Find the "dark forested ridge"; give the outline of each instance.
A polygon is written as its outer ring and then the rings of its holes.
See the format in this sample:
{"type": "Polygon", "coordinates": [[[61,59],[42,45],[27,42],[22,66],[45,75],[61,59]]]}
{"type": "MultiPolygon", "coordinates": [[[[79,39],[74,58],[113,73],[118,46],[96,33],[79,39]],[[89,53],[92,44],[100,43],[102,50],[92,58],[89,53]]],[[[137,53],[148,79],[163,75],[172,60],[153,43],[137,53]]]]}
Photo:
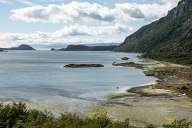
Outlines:
{"type": "Polygon", "coordinates": [[[68,45],[67,48],[57,49],[53,49],[51,50],[65,51],[111,51],[118,46],[116,45],[102,46],[94,46],[80,45],[68,45]]]}
{"type": "Polygon", "coordinates": [[[145,53],[144,55],[151,58],[179,63],[184,64],[192,64],[192,0],[181,0],[178,5],[178,6],[171,10],[166,17],[164,17],[150,24],[143,27],[133,34],[129,36],[125,39],[124,43],[120,45],[116,50],[115,48],[116,51],[131,52],[136,52],[145,53]]]}

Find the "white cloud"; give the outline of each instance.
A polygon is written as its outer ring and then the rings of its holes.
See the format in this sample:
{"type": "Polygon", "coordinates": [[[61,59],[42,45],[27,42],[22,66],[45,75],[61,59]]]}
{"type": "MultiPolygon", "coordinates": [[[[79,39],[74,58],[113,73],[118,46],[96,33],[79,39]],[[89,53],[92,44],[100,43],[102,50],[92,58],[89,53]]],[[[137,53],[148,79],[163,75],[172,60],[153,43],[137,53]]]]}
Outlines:
{"type": "Polygon", "coordinates": [[[47,6],[35,6],[22,8],[20,9],[12,10],[12,15],[10,16],[11,20],[15,21],[36,22],[40,22],[61,23],[67,23],[82,22],[90,19],[95,20],[97,20],[101,22],[117,22],[122,19],[130,20],[131,19],[137,19],[154,20],[166,15],[169,9],[170,9],[174,6],[176,2],[171,0],[168,1],[162,0],[162,4],[154,3],[143,4],[133,3],[127,3],[115,4],[114,7],[109,7],[95,3],[81,2],[72,2],[67,4],[57,5],[52,4],[47,6]]]}
{"type": "Polygon", "coordinates": [[[161,0],[163,4],[164,3],[168,3],[171,4],[172,7],[175,7],[178,3],[180,0],[161,0]]]}
{"type": "Polygon", "coordinates": [[[106,35],[110,35],[122,33],[127,33],[133,30],[132,29],[131,27],[130,27],[117,24],[116,24],[112,26],[89,26],[79,25],[78,24],[68,27],[66,27],[62,30],[61,31],[57,31],[57,32],[62,33],[65,35],[74,35],[72,36],[79,35],[87,35],[91,36],[106,35]]]}
{"type": "Polygon", "coordinates": [[[68,4],[57,5],[41,6],[37,6],[29,7],[13,10],[10,18],[13,20],[16,20],[28,22],[50,22],[54,23],[65,22],[63,23],[70,22],[81,21],[85,19],[92,19],[106,22],[110,22],[114,20],[114,16],[112,14],[110,9],[101,5],[95,3],[93,4],[85,2],[72,2],[68,4]]]}
{"type": "Polygon", "coordinates": [[[133,19],[142,19],[151,21],[161,18],[161,17],[166,15],[168,11],[171,7],[172,5],[170,3],[160,4],[155,4],[157,3],[151,4],[144,4],[128,3],[125,3],[121,4],[116,4],[116,9],[118,13],[121,12],[120,14],[121,18],[126,20],[127,19],[126,17],[128,16],[132,18],[133,19]]]}
{"type": "MultiPolygon", "coordinates": [[[[5,47],[23,43],[29,44],[42,43],[56,43],[60,42],[67,43],[83,43],[106,42],[119,42],[123,41],[125,37],[133,32],[138,28],[133,25],[137,23],[135,22],[141,21],[145,24],[166,15],[168,11],[175,6],[178,0],[161,0],[161,3],[148,3],[144,4],[134,3],[122,3],[114,4],[114,6],[110,7],[95,3],[81,2],[72,2],[67,4],[57,5],[52,4],[47,6],[37,5],[31,7],[27,7],[13,10],[12,9],[10,19],[13,21],[19,21],[39,23],[39,22],[48,23],[60,23],[64,25],[63,29],[53,32],[46,32],[22,33],[0,33],[0,47],[5,47]]],[[[19,1],[26,1],[31,2],[28,0],[16,0],[19,1]]],[[[6,0],[0,0],[1,2],[6,0]]]]}
{"type": "Polygon", "coordinates": [[[128,30],[130,33],[132,30],[132,28],[129,28],[125,26],[116,25],[112,26],[105,26],[107,27],[102,26],[98,27],[94,26],[80,26],[77,24],[72,26],[63,28],[62,30],[59,30],[55,32],[50,33],[42,32],[37,32],[29,34],[23,33],[0,33],[0,47],[4,47],[17,45],[23,43],[28,44],[45,43],[43,44],[50,43],[56,43],[60,42],[69,43],[93,43],[98,41],[101,42],[109,42],[111,41],[116,42],[120,42],[123,40],[120,38],[116,38],[116,36],[122,33],[127,34],[128,30]],[[108,38],[107,40],[105,39],[108,38]]]}
{"type": "Polygon", "coordinates": [[[19,3],[32,6],[32,5],[36,5],[31,1],[33,0],[0,0],[0,4],[12,4],[16,2],[17,3],[19,3]]]}

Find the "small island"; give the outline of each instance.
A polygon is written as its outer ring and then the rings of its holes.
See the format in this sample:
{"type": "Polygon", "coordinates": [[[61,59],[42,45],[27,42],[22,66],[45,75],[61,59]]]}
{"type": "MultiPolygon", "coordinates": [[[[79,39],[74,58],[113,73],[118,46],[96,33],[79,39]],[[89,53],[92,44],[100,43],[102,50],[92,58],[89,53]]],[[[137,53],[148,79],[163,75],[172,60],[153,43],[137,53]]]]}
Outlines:
{"type": "Polygon", "coordinates": [[[144,65],[142,64],[137,63],[133,62],[129,62],[119,63],[113,62],[112,65],[115,66],[129,67],[134,67],[139,69],[143,69],[144,67],[144,65]]]}
{"type": "Polygon", "coordinates": [[[131,59],[127,57],[123,57],[123,58],[120,59],[122,60],[127,60],[131,59]]]}
{"type": "Polygon", "coordinates": [[[13,50],[36,50],[34,48],[29,45],[23,44],[22,44],[17,47],[4,48],[0,48],[0,51],[13,50]]]}
{"type": "Polygon", "coordinates": [[[100,64],[68,64],[63,67],[68,68],[84,68],[97,67],[104,67],[104,65],[100,64]]]}

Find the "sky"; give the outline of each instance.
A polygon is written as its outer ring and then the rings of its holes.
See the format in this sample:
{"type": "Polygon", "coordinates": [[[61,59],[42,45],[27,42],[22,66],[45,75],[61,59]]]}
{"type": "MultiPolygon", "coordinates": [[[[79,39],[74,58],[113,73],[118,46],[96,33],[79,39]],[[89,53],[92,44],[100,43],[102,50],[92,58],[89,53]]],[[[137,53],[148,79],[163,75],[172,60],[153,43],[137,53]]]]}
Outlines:
{"type": "Polygon", "coordinates": [[[179,0],[72,0],[74,1],[68,0],[0,0],[0,47],[9,47],[16,46],[20,44],[38,45],[71,44],[82,44],[105,43],[120,43],[129,35],[133,33],[137,30],[144,25],[148,24],[162,17],[167,15],[168,11],[176,6],[179,0]]]}

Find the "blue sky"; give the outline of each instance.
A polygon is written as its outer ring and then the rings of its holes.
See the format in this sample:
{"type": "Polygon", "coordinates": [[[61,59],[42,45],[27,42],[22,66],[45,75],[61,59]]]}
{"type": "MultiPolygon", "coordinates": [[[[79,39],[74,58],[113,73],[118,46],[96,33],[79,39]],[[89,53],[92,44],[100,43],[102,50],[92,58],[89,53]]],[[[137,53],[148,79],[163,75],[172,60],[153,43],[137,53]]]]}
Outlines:
{"type": "Polygon", "coordinates": [[[67,0],[0,0],[0,47],[8,47],[17,45],[25,43],[25,44],[38,45],[60,44],[101,43],[119,43],[123,41],[127,35],[129,35],[134,32],[140,27],[160,18],[166,15],[168,11],[177,5],[178,0],[73,0],[75,1],[67,0]]]}

